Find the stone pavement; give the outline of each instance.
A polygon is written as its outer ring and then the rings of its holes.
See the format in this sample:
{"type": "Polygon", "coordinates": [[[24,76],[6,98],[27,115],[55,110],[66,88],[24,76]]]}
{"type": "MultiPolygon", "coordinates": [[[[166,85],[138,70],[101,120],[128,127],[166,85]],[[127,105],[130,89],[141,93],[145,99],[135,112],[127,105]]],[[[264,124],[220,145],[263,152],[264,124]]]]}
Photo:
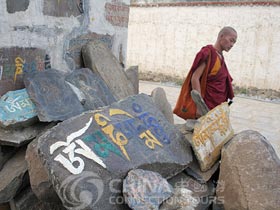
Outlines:
{"type": "MultiPolygon", "coordinates": [[[[259,132],[271,143],[280,158],[280,110],[280,103],[274,103],[262,101],[241,97],[236,97],[232,100],[234,101],[230,108],[231,109],[230,118],[235,133],[238,133],[244,130],[254,130],[259,132]]],[[[167,98],[173,108],[175,104],[180,91],[180,87],[171,85],[153,82],[144,81],[140,81],[139,89],[139,93],[145,93],[150,95],[153,89],[157,87],[161,87],[165,90],[167,98]]],[[[174,115],[174,120],[176,124],[180,124],[184,123],[184,120],[174,115]]]]}

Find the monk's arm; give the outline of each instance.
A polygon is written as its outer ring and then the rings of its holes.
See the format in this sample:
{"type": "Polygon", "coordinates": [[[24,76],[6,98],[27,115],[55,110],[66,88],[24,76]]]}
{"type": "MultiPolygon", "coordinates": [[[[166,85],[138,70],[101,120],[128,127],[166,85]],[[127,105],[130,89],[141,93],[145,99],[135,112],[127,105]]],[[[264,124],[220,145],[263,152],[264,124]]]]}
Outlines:
{"type": "Polygon", "coordinates": [[[193,89],[197,90],[201,95],[201,92],[200,79],[206,66],[206,63],[205,62],[200,65],[199,66],[194,72],[192,76],[191,81],[192,89],[193,89]]]}

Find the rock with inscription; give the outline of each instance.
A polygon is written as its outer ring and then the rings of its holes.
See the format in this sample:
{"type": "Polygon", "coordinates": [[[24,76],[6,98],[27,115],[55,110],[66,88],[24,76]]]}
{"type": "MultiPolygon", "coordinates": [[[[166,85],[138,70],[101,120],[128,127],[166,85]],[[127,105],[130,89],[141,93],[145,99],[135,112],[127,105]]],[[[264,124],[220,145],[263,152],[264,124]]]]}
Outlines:
{"type": "Polygon", "coordinates": [[[86,97],[84,93],[74,85],[71,83],[66,81],[66,82],[70,87],[78,98],[78,99],[82,105],[84,105],[86,100],[86,97]]]}
{"type": "Polygon", "coordinates": [[[161,112],[162,110],[162,112],[166,118],[170,123],[174,124],[173,112],[171,106],[166,97],[166,95],[164,89],[160,87],[156,87],[152,92],[151,95],[156,105],[161,112]]]}
{"type": "MultiPolygon", "coordinates": [[[[12,79],[2,79],[2,80],[0,79],[0,96],[2,96],[8,92],[9,91],[13,91],[17,89],[15,86],[15,84],[14,84],[12,79]]],[[[0,77],[1,79],[1,72],[2,74],[1,70],[2,72],[1,65],[0,67],[0,77]]],[[[25,87],[20,87],[22,88],[18,88],[18,89],[22,89],[25,87]]]]}
{"type": "Polygon", "coordinates": [[[1,171],[5,163],[14,155],[17,150],[17,148],[16,147],[6,146],[0,146],[0,171],[1,171]]]}
{"type": "Polygon", "coordinates": [[[0,184],[0,203],[4,203],[9,201],[15,196],[19,189],[24,187],[28,184],[27,165],[27,164],[24,157],[25,157],[25,149],[27,149],[23,147],[9,160],[6,163],[3,168],[0,172],[1,181],[0,184]]]}
{"type": "Polygon", "coordinates": [[[0,98],[0,127],[14,127],[27,126],[32,124],[37,121],[37,115],[35,106],[30,99],[28,94],[27,93],[26,89],[20,89],[22,90],[10,91],[8,92],[0,98]]]}
{"type": "Polygon", "coordinates": [[[112,92],[118,101],[119,100],[131,95],[134,95],[134,88],[131,82],[127,77],[124,71],[118,61],[112,53],[106,46],[104,43],[98,40],[95,40],[91,42],[82,47],[82,55],[85,66],[100,75],[112,92]]]}
{"type": "Polygon", "coordinates": [[[35,139],[28,145],[25,158],[27,162],[31,188],[34,193],[38,199],[39,198],[42,201],[56,203],[58,203],[60,200],[57,195],[50,181],[48,174],[41,161],[37,152],[38,151],[36,147],[38,139],[35,139]]]}
{"type": "Polygon", "coordinates": [[[134,94],[139,94],[139,73],[138,66],[132,66],[128,68],[125,72],[129,80],[130,80],[134,87],[134,94]]]}
{"type": "Polygon", "coordinates": [[[54,69],[47,69],[49,70],[37,72],[33,74],[29,74],[24,78],[24,82],[28,93],[31,99],[36,106],[37,111],[38,115],[40,121],[46,122],[57,121],[62,121],[74,116],[82,113],[84,110],[78,98],[72,90],[70,86],[66,83],[64,75],[58,71],[54,69]]]}
{"type": "Polygon", "coordinates": [[[211,110],[205,115],[198,119],[198,121],[195,125],[193,135],[191,141],[192,147],[197,158],[200,166],[201,171],[206,171],[212,167],[216,162],[220,156],[221,150],[224,144],[232,138],[234,134],[232,127],[230,123],[229,114],[229,108],[228,103],[225,102],[211,110]]]}
{"type": "Polygon", "coordinates": [[[247,130],[236,135],[222,150],[219,182],[224,184],[218,186],[217,190],[218,200],[222,201],[225,209],[252,210],[259,210],[263,209],[278,210],[280,205],[280,160],[270,143],[259,133],[255,131],[247,130]]]}
{"type": "Polygon", "coordinates": [[[126,202],[131,209],[135,210],[158,209],[161,203],[165,200],[172,196],[173,192],[173,187],[159,174],[155,172],[140,169],[130,170],[123,182],[123,194],[126,202]]]}
{"type": "Polygon", "coordinates": [[[144,94],[139,94],[125,99],[94,111],[89,111],[65,121],[50,129],[38,138],[37,148],[41,161],[47,170],[52,183],[56,191],[66,208],[93,209],[125,209],[129,208],[119,199],[123,199],[121,192],[122,184],[122,180],[130,170],[138,168],[152,171],[160,173],[164,178],[169,178],[184,170],[192,160],[192,156],[188,142],[184,140],[175,126],[169,123],[163,115],[156,107],[151,97],[144,94]]]}
{"type": "Polygon", "coordinates": [[[34,139],[35,138],[42,132],[47,129],[53,126],[53,124],[45,123],[36,123],[36,124],[26,127],[17,128],[11,129],[4,129],[0,127],[0,145],[5,145],[10,146],[19,147],[28,143],[34,139]]]}
{"type": "Polygon", "coordinates": [[[112,93],[106,84],[102,79],[97,73],[93,72],[89,69],[85,68],[81,69],[78,69],[73,71],[68,75],[66,76],[66,80],[77,87],[85,96],[85,102],[83,103],[83,107],[87,110],[94,110],[100,107],[109,105],[116,101],[112,93]]]}
{"type": "Polygon", "coordinates": [[[50,203],[39,200],[36,196],[32,191],[30,187],[26,187],[26,188],[16,195],[16,197],[9,202],[10,204],[11,210],[66,210],[61,203],[59,204],[50,203]]]}

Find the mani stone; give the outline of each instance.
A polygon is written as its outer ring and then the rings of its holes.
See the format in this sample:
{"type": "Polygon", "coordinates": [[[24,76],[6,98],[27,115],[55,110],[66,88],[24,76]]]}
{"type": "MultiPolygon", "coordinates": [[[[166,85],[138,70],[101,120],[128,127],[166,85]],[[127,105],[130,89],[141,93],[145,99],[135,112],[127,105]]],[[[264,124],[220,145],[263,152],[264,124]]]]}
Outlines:
{"type": "MultiPolygon", "coordinates": [[[[14,79],[3,79],[1,80],[0,81],[0,96],[2,96],[8,92],[9,91],[13,91],[17,89],[21,89],[25,87],[20,88],[16,88],[14,83],[13,80],[14,79]]],[[[1,70],[2,70],[0,66],[0,78],[1,76],[1,70]]]]}
{"type": "Polygon", "coordinates": [[[20,89],[22,90],[10,91],[8,92],[0,98],[0,127],[6,128],[7,127],[15,127],[26,126],[30,125],[36,121],[37,117],[36,118],[37,115],[35,106],[30,99],[28,94],[27,93],[26,89],[20,89]]]}
{"type": "Polygon", "coordinates": [[[232,138],[234,134],[232,127],[230,123],[229,114],[229,108],[228,103],[225,102],[211,110],[207,114],[202,117],[198,119],[198,121],[195,125],[193,135],[191,140],[191,144],[194,152],[199,162],[201,171],[206,171],[210,169],[216,162],[220,156],[221,150],[224,144],[232,138]]]}
{"type": "Polygon", "coordinates": [[[94,110],[100,107],[109,105],[116,101],[112,93],[106,84],[102,79],[97,73],[93,72],[89,69],[85,68],[81,69],[78,69],[73,71],[69,74],[66,77],[66,81],[67,81],[72,84],[80,90],[85,96],[85,101],[83,104],[84,109],[87,110],[94,110]]]}
{"type": "Polygon", "coordinates": [[[160,87],[156,87],[152,92],[151,95],[154,101],[154,102],[160,111],[162,111],[162,112],[166,118],[170,123],[174,124],[173,112],[171,106],[166,97],[166,95],[164,89],[160,87]]]}
{"type": "Polygon", "coordinates": [[[161,175],[157,173],[152,171],[148,171],[140,169],[130,170],[123,182],[123,194],[126,202],[132,210],[138,210],[159,209],[159,205],[165,200],[169,198],[173,193],[173,189],[171,185],[161,175]]]}
{"type": "Polygon", "coordinates": [[[139,73],[138,66],[132,66],[128,68],[125,72],[126,75],[133,85],[134,89],[134,95],[139,94],[139,73]]]}
{"type": "Polygon", "coordinates": [[[35,138],[42,132],[47,129],[54,125],[53,124],[45,123],[38,123],[31,125],[32,126],[18,128],[10,129],[4,129],[0,127],[0,145],[5,145],[10,146],[19,147],[28,143],[35,138]]]}
{"type": "Polygon", "coordinates": [[[36,147],[38,139],[39,138],[37,138],[30,143],[27,148],[25,158],[27,162],[31,188],[34,193],[39,200],[47,202],[57,203],[60,201],[49,179],[47,171],[44,167],[42,162],[41,161],[37,152],[38,151],[36,147]]]}
{"type": "Polygon", "coordinates": [[[98,40],[95,40],[91,42],[82,47],[82,55],[85,66],[100,75],[112,92],[118,101],[119,100],[131,95],[134,95],[134,88],[131,82],[127,77],[123,69],[116,58],[103,42],[98,40]]]}
{"type": "Polygon", "coordinates": [[[265,209],[274,210],[279,210],[280,204],[280,160],[272,146],[259,132],[248,130],[238,134],[227,144],[223,148],[221,156],[221,162],[219,180],[220,185],[218,184],[217,192],[218,200],[223,204],[225,209],[252,210],[261,210],[265,209]]]}
{"type": "Polygon", "coordinates": [[[9,202],[10,204],[10,210],[67,210],[61,205],[63,204],[57,204],[44,202],[38,199],[32,191],[30,187],[26,187],[26,188],[16,195],[16,197],[9,202]]]}
{"type": "Polygon", "coordinates": [[[25,160],[25,149],[27,148],[22,147],[11,159],[7,161],[0,172],[1,181],[0,184],[0,203],[4,203],[10,201],[16,194],[20,188],[25,186],[27,185],[26,181],[28,181],[27,176],[27,164],[25,160]]]}
{"type": "Polygon", "coordinates": [[[58,121],[62,121],[74,116],[82,113],[84,110],[79,100],[68,84],[66,83],[64,75],[58,71],[54,69],[50,69],[43,71],[39,71],[33,74],[29,74],[24,78],[24,82],[28,93],[31,99],[36,106],[37,111],[38,115],[40,121],[45,122],[58,121]]]}
{"type": "Polygon", "coordinates": [[[190,150],[190,146],[182,137],[174,125],[170,124],[156,107],[151,97],[144,94],[139,94],[125,99],[94,111],[88,111],[80,115],[71,118],[46,131],[43,135],[38,138],[37,148],[41,161],[47,170],[50,179],[56,191],[66,208],[87,209],[127,209],[121,193],[122,181],[130,170],[137,168],[157,172],[165,178],[169,178],[184,170],[192,160],[192,155],[190,150]]]}

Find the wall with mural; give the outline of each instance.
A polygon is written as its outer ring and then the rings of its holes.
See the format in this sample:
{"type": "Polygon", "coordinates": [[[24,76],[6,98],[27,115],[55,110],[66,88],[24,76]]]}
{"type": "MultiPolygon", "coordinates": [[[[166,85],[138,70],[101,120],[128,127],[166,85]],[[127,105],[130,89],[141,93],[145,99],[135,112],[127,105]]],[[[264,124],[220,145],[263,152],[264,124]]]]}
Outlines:
{"type": "Polygon", "coordinates": [[[244,87],[256,87],[262,89],[267,89],[280,90],[280,61],[279,57],[280,51],[279,45],[280,35],[280,1],[235,1],[217,1],[213,2],[197,1],[179,2],[169,1],[169,3],[154,3],[159,1],[152,1],[153,3],[145,3],[145,1],[135,1],[131,3],[128,31],[128,40],[127,65],[139,65],[139,72],[145,72],[160,73],[181,78],[185,78],[196,54],[201,47],[208,44],[214,44],[218,33],[221,28],[228,25],[234,27],[238,33],[238,37],[237,42],[230,52],[224,54],[229,69],[234,79],[234,84],[244,87]]]}
{"type": "Polygon", "coordinates": [[[91,40],[96,39],[102,40],[112,51],[121,63],[125,63],[126,58],[127,40],[127,31],[130,0],[101,0],[95,1],[83,0],[0,0],[0,94],[1,95],[7,90],[23,88],[22,77],[24,73],[44,70],[46,68],[54,68],[64,72],[70,71],[79,68],[83,66],[81,55],[81,47],[91,40]]]}

